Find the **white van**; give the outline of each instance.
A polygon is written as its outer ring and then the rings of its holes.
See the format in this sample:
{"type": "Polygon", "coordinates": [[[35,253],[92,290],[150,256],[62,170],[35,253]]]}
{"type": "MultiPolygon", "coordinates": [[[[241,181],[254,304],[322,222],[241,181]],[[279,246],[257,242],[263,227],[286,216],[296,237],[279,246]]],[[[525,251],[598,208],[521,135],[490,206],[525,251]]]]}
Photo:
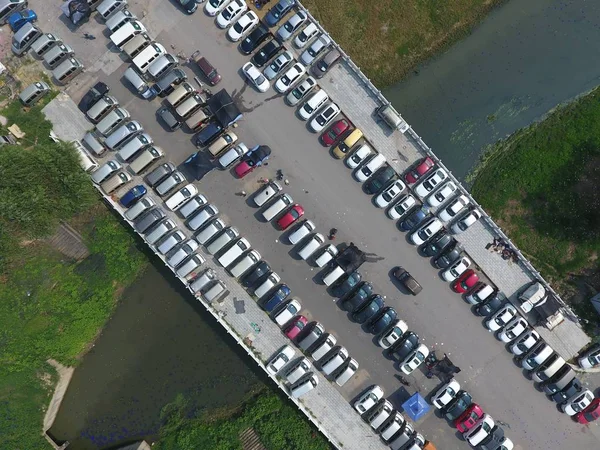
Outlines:
{"type": "Polygon", "coordinates": [[[292,397],[297,398],[305,394],[316,387],[318,384],[318,377],[314,374],[310,374],[309,376],[298,381],[290,387],[290,393],[292,397]]]}
{"type": "Polygon", "coordinates": [[[238,278],[241,276],[260,261],[261,257],[260,253],[255,250],[250,250],[242,259],[230,269],[227,269],[232,277],[238,278]]]}
{"type": "Polygon", "coordinates": [[[309,98],[298,111],[298,114],[301,119],[306,121],[322,106],[330,99],[324,89],[320,89],[309,98]]]}
{"type": "Polygon", "coordinates": [[[190,96],[194,94],[196,91],[189,82],[182,82],[172,93],[167,96],[166,102],[174,108],[178,106],[190,96]]]}
{"type": "Polygon", "coordinates": [[[271,181],[265,185],[253,198],[254,203],[258,207],[262,206],[275,195],[282,190],[282,186],[275,181],[271,181]]]}
{"type": "Polygon", "coordinates": [[[136,19],[137,17],[127,9],[123,9],[116,13],[105,22],[105,24],[110,33],[115,33],[118,29],[122,28],[125,24],[132,20],[136,19]]]}
{"type": "Polygon", "coordinates": [[[146,240],[148,244],[153,245],[157,242],[168,233],[176,228],[176,224],[170,219],[166,219],[154,227],[146,236],[146,240]]]}
{"type": "Polygon", "coordinates": [[[559,370],[565,364],[565,360],[559,355],[555,353],[550,357],[543,363],[539,365],[537,369],[532,373],[532,378],[535,382],[539,383],[543,382],[547,380],[559,370]]]}
{"type": "Polygon", "coordinates": [[[185,262],[180,266],[178,268],[176,272],[177,275],[182,278],[187,278],[188,276],[195,277],[195,272],[203,263],[204,265],[205,260],[202,256],[198,254],[194,254],[185,262]]]}
{"type": "MultiPolygon", "coordinates": [[[[313,222],[309,220],[305,220],[288,236],[288,240],[291,244],[295,245],[302,240],[312,232],[315,230],[315,226],[313,222]]],[[[256,197],[255,200],[256,202],[256,197]]]]}
{"type": "Polygon", "coordinates": [[[212,302],[219,299],[228,293],[226,286],[221,280],[217,280],[215,284],[202,293],[202,297],[208,302],[212,302]]]}
{"type": "Polygon", "coordinates": [[[211,268],[207,268],[201,275],[195,279],[190,283],[190,287],[194,293],[198,293],[212,281],[216,278],[216,272],[211,268]]]}
{"type": "Polygon", "coordinates": [[[214,255],[222,249],[228,244],[239,236],[238,230],[234,227],[229,227],[222,232],[207,248],[208,254],[214,255]]]}
{"type": "Polygon", "coordinates": [[[406,422],[404,418],[400,412],[396,411],[388,421],[382,427],[379,431],[381,437],[384,442],[388,442],[402,429],[405,422],[406,422]]]}
{"type": "Polygon", "coordinates": [[[135,57],[132,61],[133,63],[142,74],[146,72],[152,62],[153,62],[161,56],[166,53],[166,49],[161,44],[157,43],[153,43],[149,45],[135,57]]]}
{"type": "Polygon", "coordinates": [[[469,303],[473,305],[481,303],[489,297],[495,293],[494,288],[487,284],[482,283],[472,291],[464,298],[469,303]]]}
{"type": "Polygon", "coordinates": [[[192,217],[189,221],[187,225],[191,230],[195,231],[204,225],[208,220],[217,215],[219,211],[217,207],[211,204],[209,204],[199,213],[192,217]]]}
{"type": "Polygon", "coordinates": [[[179,208],[178,212],[185,220],[197,211],[202,207],[207,204],[207,200],[205,196],[201,194],[195,196],[179,208]]]}
{"type": "Polygon", "coordinates": [[[114,45],[121,49],[123,46],[137,35],[147,31],[143,24],[137,20],[132,20],[127,22],[121,27],[116,31],[110,35],[110,39],[114,45]]]}
{"type": "Polygon", "coordinates": [[[325,285],[329,287],[343,275],[345,274],[345,272],[340,266],[336,264],[323,278],[323,283],[324,281],[325,285]]]}
{"type": "Polygon", "coordinates": [[[335,350],[320,363],[321,367],[321,371],[326,375],[330,375],[336,370],[344,364],[349,355],[347,350],[342,346],[338,346],[335,350]]]}
{"type": "Polygon", "coordinates": [[[87,117],[94,123],[98,123],[102,119],[111,111],[119,105],[118,100],[114,97],[109,95],[105,95],[98,100],[86,113],[87,117]]]}
{"type": "Polygon", "coordinates": [[[374,430],[376,430],[390,417],[394,410],[393,405],[387,400],[385,400],[375,408],[366,418],[367,421],[374,430]]]}
{"type": "Polygon", "coordinates": [[[310,361],[306,358],[301,358],[287,369],[283,375],[288,383],[293,384],[299,380],[303,376],[310,371],[311,367],[310,361]]]}
{"type": "Polygon", "coordinates": [[[282,194],[273,204],[262,213],[263,218],[267,221],[271,221],[274,217],[280,213],[287,207],[293,203],[292,197],[288,194],[282,194]]]}
{"type": "Polygon", "coordinates": [[[332,335],[328,334],[325,338],[314,350],[311,355],[314,361],[317,361],[324,357],[337,343],[337,339],[332,335]]]}
{"type": "Polygon", "coordinates": [[[80,160],[80,165],[85,172],[90,172],[94,170],[98,167],[98,164],[92,156],[88,154],[88,153],[84,148],[80,141],[72,141],[72,143],[79,156],[80,160]]]}
{"type": "Polygon", "coordinates": [[[229,267],[232,263],[246,251],[250,249],[250,244],[248,240],[243,237],[234,244],[224,253],[216,260],[225,268],[229,267]]]}
{"type": "Polygon", "coordinates": [[[269,292],[273,287],[281,281],[280,276],[273,271],[254,291],[254,295],[259,299],[269,292]]]}
{"type": "Polygon", "coordinates": [[[133,173],[137,175],[141,173],[148,168],[153,163],[164,156],[164,151],[160,147],[154,146],[150,146],[142,151],[134,160],[130,162],[129,166],[129,170],[133,173]]]}
{"type": "Polygon", "coordinates": [[[525,369],[530,371],[535,369],[553,354],[554,352],[552,348],[549,345],[542,341],[540,341],[526,354],[522,357],[521,361],[521,366],[525,369]]]}
{"type": "Polygon", "coordinates": [[[131,139],[118,151],[117,156],[123,161],[128,162],[139,152],[153,143],[152,137],[146,133],[142,133],[137,135],[131,139]]]}
{"type": "Polygon", "coordinates": [[[151,198],[145,197],[136,203],[127,210],[124,215],[126,219],[132,221],[152,207],[156,205],[155,201],[151,198]]]}
{"type": "Polygon", "coordinates": [[[314,260],[317,266],[320,268],[324,267],[328,263],[335,257],[336,257],[339,252],[336,246],[331,244],[324,248],[314,260]]]}
{"type": "Polygon", "coordinates": [[[121,107],[117,107],[104,117],[96,126],[96,130],[101,134],[106,137],[118,126],[131,116],[130,115],[129,112],[125,109],[121,107]]]}
{"type": "Polygon", "coordinates": [[[208,242],[218,233],[223,230],[226,226],[225,222],[222,219],[218,218],[213,220],[207,225],[205,226],[203,230],[199,232],[196,236],[197,241],[204,246],[208,242]]]}
{"type": "Polygon", "coordinates": [[[355,171],[354,175],[357,181],[362,182],[366,181],[369,178],[381,167],[385,164],[386,160],[385,155],[379,153],[374,156],[370,158],[368,162],[355,171]]]}
{"type": "Polygon", "coordinates": [[[132,177],[125,172],[120,172],[100,184],[102,188],[106,194],[110,194],[118,188],[131,181],[132,177]]]}
{"type": "Polygon", "coordinates": [[[124,8],[127,4],[127,0],[105,0],[97,6],[96,10],[99,14],[101,18],[105,21],[124,8]]]}
{"type": "Polygon", "coordinates": [[[335,383],[342,387],[356,372],[358,370],[359,364],[357,361],[352,358],[350,358],[344,366],[344,367],[335,378],[335,383]]]}
{"type": "Polygon", "coordinates": [[[325,237],[319,233],[315,233],[312,237],[298,252],[298,254],[302,260],[307,260],[312,254],[316,252],[319,247],[325,242],[325,237]]]}

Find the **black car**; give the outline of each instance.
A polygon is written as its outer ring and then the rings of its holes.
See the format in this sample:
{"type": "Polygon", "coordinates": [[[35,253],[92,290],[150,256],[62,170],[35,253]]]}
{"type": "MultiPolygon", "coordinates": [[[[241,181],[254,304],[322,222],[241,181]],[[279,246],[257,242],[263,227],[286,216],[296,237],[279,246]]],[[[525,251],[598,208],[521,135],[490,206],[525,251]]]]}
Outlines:
{"type": "Polygon", "coordinates": [[[159,117],[165,125],[170,131],[174,131],[178,129],[182,126],[182,122],[178,120],[178,119],[168,107],[164,106],[157,111],[158,118],[159,117]]]}
{"type": "Polygon", "coordinates": [[[354,290],[360,282],[362,278],[361,274],[357,270],[349,275],[343,277],[332,286],[331,291],[332,295],[336,297],[341,298],[345,296],[354,290]]]}
{"type": "Polygon", "coordinates": [[[194,13],[197,9],[199,4],[202,0],[177,0],[180,5],[182,9],[186,14],[190,14],[194,13]]]}
{"type": "Polygon", "coordinates": [[[102,82],[98,82],[86,93],[79,103],[79,108],[82,112],[87,113],[90,108],[102,97],[109,92],[110,88],[106,84],[102,82]]]}
{"type": "Polygon", "coordinates": [[[487,437],[479,444],[478,449],[481,450],[499,450],[500,446],[504,441],[504,437],[505,433],[502,427],[496,425],[491,431],[487,437]]]}
{"type": "Polygon", "coordinates": [[[421,251],[423,255],[428,257],[432,257],[437,255],[448,246],[457,241],[445,230],[441,230],[443,231],[438,232],[434,237],[424,244],[422,246],[421,251]]]}
{"type": "Polygon", "coordinates": [[[457,419],[473,402],[473,397],[466,391],[462,390],[457,393],[455,398],[448,404],[442,410],[446,419],[451,422],[457,419]]]}
{"type": "Polygon", "coordinates": [[[240,45],[240,50],[243,54],[247,55],[251,53],[263,42],[270,36],[272,36],[267,26],[260,21],[258,27],[253,30],[250,34],[243,39],[240,45]]]}
{"type": "Polygon", "coordinates": [[[242,281],[242,285],[247,288],[251,288],[253,286],[264,277],[268,275],[271,271],[270,265],[266,261],[261,261],[253,270],[243,277],[242,281]]]}
{"type": "Polygon", "coordinates": [[[497,311],[502,307],[504,303],[504,299],[497,295],[495,295],[489,298],[481,304],[478,305],[473,309],[474,313],[480,316],[489,316],[493,314],[497,311]]]}
{"type": "Polygon", "coordinates": [[[581,392],[585,389],[578,378],[574,378],[563,390],[554,394],[550,397],[553,401],[560,404],[566,401],[571,397],[581,392]]]}
{"type": "Polygon", "coordinates": [[[372,318],[370,323],[369,330],[371,333],[376,335],[380,333],[389,327],[397,318],[397,314],[395,310],[391,307],[385,307],[376,316],[372,318]]]}
{"type": "Polygon", "coordinates": [[[376,194],[380,193],[387,184],[398,176],[395,170],[390,166],[386,164],[375,172],[375,174],[363,185],[364,192],[370,195],[376,194]]]}
{"type": "Polygon", "coordinates": [[[177,86],[187,79],[187,75],[183,70],[179,68],[175,68],[159,79],[152,87],[157,93],[160,97],[164,97],[168,95],[174,91],[177,86]]]}
{"type": "Polygon", "coordinates": [[[427,219],[432,218],[429,214],[430,208],[424,205],[414,210],[414,211],[405,219],[399,223],[400,230],[405,231],[411,231],[417,227],[427,219]]]}
{"type": "Polygon", "coordinates": [[[361,307],[352,314],[352,319],[358,323],[362,324],[368,321],[376,315],[379,311],[383,309],[384,305],[383,298],[379,295],[375,295],[361,306],[361,307]]]}
{"type": "Polygon", "coordinates": [[[373,287],[369,282],[364,282],[355,292],[351,297],[345,300],[342,305],[346,311],[353,312],[360,308],[368,299],[373,293],[373,287]]]}
{"type": "Polygon", "coordinates": [[[270,147],[266,145],[258,145],[243,156],[242,161],[247,162],[251,166],[257,165],[257,164],[262,162],[269,158],[271,151],[270,147]]]}
{"type": "Polygon", "coordinates": [[[400,283],[413,295],[417,295],[422,291],[422,287],[416,280],[407,270],[400,266],[396,266],[393,271],[393,275],[399,283],[400,283]]]}
{"type": "Polygon", "coordinates": [[[459,258],[462,252],[462,247],[457,243],[454,245],[449,245],[440,255],[436,260],[435,258],[434,264],[437,268],[444,269],[448,267],[459,258]]]}
{"type": "Polygon", "coordinates": [[[418,347],[419,343],[419,339],[417,334],[411,331],[409,331],[403,335],[402,339],[398,341],[391,347],[388,350],[390,354],[395,354],[398,360],[401,361],[405,358],[418,347]]]}
{"type": "Polygon", "coordinates": [[[219,123],[214,121],[208,123],[194,138],[194,145],[198,148],[200,148],[208,145],[218,138],[224,130],[223,126],[219,123]]]}
{"type": "Polygon", "coordinates": [[[251,61],[256,67],[261,67],[267,63],[282,47],[282,46],[277,40],[273,39],[261,47],[261,49],[252,57],[251,61]]]}

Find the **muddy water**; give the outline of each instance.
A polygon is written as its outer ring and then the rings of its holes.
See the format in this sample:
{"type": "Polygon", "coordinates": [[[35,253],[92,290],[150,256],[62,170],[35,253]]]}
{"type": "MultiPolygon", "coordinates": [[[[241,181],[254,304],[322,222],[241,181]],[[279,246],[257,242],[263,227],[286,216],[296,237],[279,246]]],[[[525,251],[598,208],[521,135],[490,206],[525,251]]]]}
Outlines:
{"type": "Polygon", "coordinates": [[[390,88],[384,93],[423,139],[459,178],[463,178],[476,163],[484,147],[539,119],[558,104],[568,101],[600,84],[600,2],[587,0],[512,0],[490,14],[472,34],[442,54],[422,66],[404,81],[390,88]]]}
{"type": "Polygon", "coordinates": [[[181,393],[192,402],[191,407],[195,410],[210,409],[237,405],[248,392],[263,382],[260,373],[219,325],[178,284],[170,273],[151,268],[123,294],[123,300],[94,346],[76,370],[51,432],[57,440],[72,442],[68,449],[93,449],[111,447],[122,442],[142,438],[155,439],[160,423],[160,409],[181,393]]]}

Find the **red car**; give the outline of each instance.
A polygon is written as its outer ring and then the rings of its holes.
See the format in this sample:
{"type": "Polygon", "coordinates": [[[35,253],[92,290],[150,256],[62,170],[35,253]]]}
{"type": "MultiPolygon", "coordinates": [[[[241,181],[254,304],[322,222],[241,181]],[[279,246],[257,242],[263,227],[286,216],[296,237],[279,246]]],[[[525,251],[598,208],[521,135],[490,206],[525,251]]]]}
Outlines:
{"type": "Polygon", "coordinates": [[[455,420],[455,426],[461,433],[465,433],[473,427],[477,421],[483,417],[484,413],[481,407],[478,404],[474,403],[469,406],[465,412],[455,420]]]}
{"type": "Polygon", "coordinates": [[[289,326],[284,330],[285,334],[289,339],[294,340],[308,323],[308,321],[306,317],[302,315],[299,315],[293,318],[289,326]]]}
{"type": "Polygon", "coordinates": [[[287,213],[277,220],[277,223],[280,229],[283,230],[287,229],[289,226],[296,222],[299,218],[303,216],[304,212],[303,207],[298,204],[295,204],[289,209],[287,213]]]}
{"type": "Polygon", "coordinates": [[[592,422],[600,417],[600,398],[595,398],[590,404],[590,405],[576,415],[575,418],[578,422],[582,424],[586,424],[592,422]]]}
{"type": "Polygon", "coordinates": [[[464,293],[471,289],[478,282],[479,278],[477,274],[474,270],[470,269],[462,274],[456,279],[452,285],[453,290],[458,293],[464,293]]]}
{"type": "Polygon", "coordinates": [[[340,137],[350,129],[350,125],[348,121],[344,119],[341,119],[334,123],[326,132],[322,134],[321,139],[322,143],[326,146],[331,146],[335,144],[340,137]]]}
{"type": "Polygon", "coordinates": [[[414,183],[432,169],[435,164],[433,160],[429,156],[419,161],[419,163],[409,172],[405,176],[405,180],[409,185],[414,183]]]}

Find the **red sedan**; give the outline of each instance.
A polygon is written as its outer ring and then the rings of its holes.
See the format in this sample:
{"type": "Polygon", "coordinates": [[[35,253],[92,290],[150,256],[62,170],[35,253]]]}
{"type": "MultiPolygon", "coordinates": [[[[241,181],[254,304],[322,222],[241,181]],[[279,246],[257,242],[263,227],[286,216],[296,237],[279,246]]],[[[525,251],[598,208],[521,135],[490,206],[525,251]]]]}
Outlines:
{"type": "Polygon", "coordinates": [[[350,125],[348,121],[344,119],[340,119],[331,126],[327,132],[323,133],[321,137],[322,143],[326,146],[331,146],[335,144],[340,137],[350,129],[350,125]]]}
{"type": "Polygon", "coordinates": [[[481,407],[477,404],[473,403],[464,413],[455,420],[455,426],[461,433],[465,433],[473,427],[477,421],[483,417],[484,413],[481,407]]]}
{"type": "Polygon", "coordinates": [[[414,183],[432,169],[435,164],[433,160],[429,156],[421,160],[412,170],[405,175],[405,180],[409,185],[414,183]]]}
{"type": "Polygon", "coordinates": [[[456,279],[452,285],[453,290],[458,293],[464,293],[471,289],[478,282],[479,278],[477,274],[474,270],[470,269],[462,274],[456,279]]]}
{"type": "Polygon", "coordinates": [[[578,422],[582,424],[586,424],[592,422],[600,417],[600,398],[595,398],[590,404],[590,405],[576,415],[575,418],[578,422]]]}
{"type": "Polygon", "coordinates": [[[285,334],[289,339],[294,340],[308,323],[308,321],[306,317],[302,315],[299,315],[294,318],[290,324],[285,330],[285,334]]]}
{"type": "Polygon", "coordinates": [[[287,229],[291,225],[296,222],[299,218],[303,216],[304,210],[302,206],[298,204],[295,204],[289,209],[287,213],[277,220],[277,223],[280,229],[283,230],[287,229]]]}

